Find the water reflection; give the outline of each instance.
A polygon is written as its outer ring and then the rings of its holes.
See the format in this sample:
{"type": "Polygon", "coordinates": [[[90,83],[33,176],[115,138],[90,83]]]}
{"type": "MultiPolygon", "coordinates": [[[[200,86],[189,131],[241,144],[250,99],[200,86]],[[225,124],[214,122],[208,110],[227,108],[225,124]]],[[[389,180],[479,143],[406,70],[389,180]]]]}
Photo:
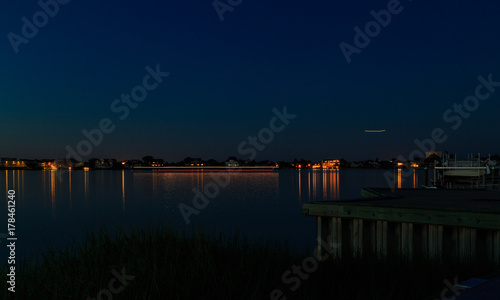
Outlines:
{"type": "Polygon", "coordinates": [[[301,180],[301,176],[302,172],[299,171],[298,174],[298,188],[299,204],[301,201],[302,195],[301,191],[302,193],[301,180]]]}
{"type": "Polygon", "coordinates": [[[202,170],[192,174],[194,175],[192,176],[196,176],[196,184],[197,188],[203,190],[204,188],[204,174],[203,170],[202,170]]]}
{"type": "Polygon", "coordinates": [[[89,186],[89,173],[91,172],[87,171],[84,171],[84,188],[85,202],[87,201],[89,186]]]}
{"type": "MultiPolygon", "coordinates": [[[[138,190],[143,190],[146,194],[157,200],[173,199],[175,194],[181,190],[185,199],[192,199],[194,188],[204,193],[205,188],[213,190],[212,183],[217,175],[221,178],[229,174],[225,172],[215,173],[201,171],[193,172],[142,172],[121,170],[121,173],[109,171],[104,172],[78,171],[69,171],[62,181],[58,183],[58,175],[60,171],[48,170],[35,174],[41,186],[42,195],[51,202],[53,209],[62,190],[69,201],[70,209],[74,200],[81,197],[87,201],[91,197],[90,188],[100,190],[105,185],[120,184],[117,190],[122,192],[118,197],[122,202],[121,210],[125,210],[126,194],[130,197],[138,190]],[[90,187],[90,176],[99,182],[94,186],[90,187]],[[130,175],[134,180],[127,179],[130,175]]],[[[246,189],[250,186],[255,186],[255,190],[270,189],[279,199],[280,185],[285,192],[287,186],[291,186],[300,203],[304,201],[328,201],[359,197],[358,187],[354,190],[353,186],[376,187],[419,188],[419,175],[423,174],[413,169],[405,169],[395,168],[394,172],[395,182],[389,185],[384,177],[387,170],[310,170],[263,173],[230,173],[230,185],[226,187],[220,187],[220,191],[228,189],[246,189]],[[355,191],[354,197],[345,192],[355,191]],[[341,192],[340,179],[342,175],[342,194],[341,192]],[[374,179],[369,181],[365,178],[374,179]]],[[[3,174],[6,193],[11,189],[19,189],[24,194],[24,182],[25,174],[24,170],[5,170],[3,174]]],[[[145,200],[142,196],[140,200],[145,200]]]]}
{"type": "Polygon", "coordinates": [[[339,188],[339,170],[337,169],[333,170],[330,170],[329,177],[330,175],[330,185],[332,198],[335,200],[338,200],[339,198],[340,193],[339,188]]]}
{"type": "MultiPolygon", "coordinates": [[[[364,187],[374,187],[419,188],[419,176],[423,172],[407,169],[381,170],[332,170],[281,171],[265,173],[236,173],[198,171],[194,172],[164,172],[154,171],[150,172],[136,171],[72,171],[64,173],[63,180],[59,181],[58,177],[61,171],[51,170],[35,172],[28,171],[26,175],[29,183],[27,187],[29,193],[34,184],[44,199],[47,207],[53,210],[78,208],[102,197],[115,200],[116,209],[123,211],[133,209],[135,202],[146,202],[151,199],[161,201],[163,208],[171,207],[170,211],[178,212],[177,206],[178,202],[192,203],[196,190],[207,195],[217,194],[217,200],[229,198],[239,201],[250,198],[275,200],[281,197],[297,201],[301,204],[309,201],[331,201],[343,199],[355,199],[360,197],[360,189],[364,187]],[[388,171],[396,178],[397,183],[388,184],[384,176],[388,171]],[[220,182],[224,182],[227,175],[230,179],[228,186],[222,186],[220,182]],[[213,182],[218,186],[216,193],[213,182]]],[[[25,175],[23,170],[5,170],[4,178],[6,194],[9,189],[19,189],[23,191],[25,187],[24,181],[25,175]]]]}
{"type": "Polygon", "coordinates": [[[395,188],[399,189],[406,188],[419,188],[419,173],[414,169],[402,169],[398,168],[393,171],[381,170],[309,170],[297,171],[295,184],[300,204],[302,200],[313,201],[331,201],[343,199],[354,199],[360,197],[360,191],[362,187],[395,188]],[[393,176],[389,176],[390,182],[386,180],[386,172],[393,172],[393,176]],[[341,175],[343,183],[341,187],[340,181],[341,175]]]}
{"type": "Polygon", "coordinates": [[[72,207],[72,173],[70,168],[68,175],[69,187],[69,194],[70,206],[70,210],[72,207]]]}
{"type": "Polygon", "coordinates": [[[340,195],[339,186],[339,170],[333,169],[331,170],[321,170],[317,171],[315,170],[297,171],[297,177],[296,184],[299,201],[301,203],[303,194],[307,194],[307,201],[326,200],[338,200],[340,195]],[[304,176],[307,176],[307,186],[303,185],[304,176]],[[302,191],[305,187],[306,191],[302,191]]]}
{"type": "Polygon", "coordinates": [[[413,169],[413,188],[417,188],[419,187],[418,182],[418,177],[416,173],[415,169],[413,169]]]}
{"type": "Polygon", "coordinates": [[[156,195],[157,191],[157,186],[158,172],[155,170],[153,170],[151,174],[152,178],[152,187],[153,195],[156,195]]]}
{"type": "MultiPolygon", "coordinates": [[[[264,192],[273,194],[272,198],[277,198],[279,195],[280,176],[278,172],[267,172],[263,173],[255,172],[209,172],[205,171],[185,172],[132,172],[134,190],[144,190],[145,195],[150,195],[153,199],[161,201],[169,200],[178,201],[180,197],[190,204],[194,196],[198,192],[211,199],[220,199],[226,195],[237,191],[248,190],[252,191],[245,196],[250,196],[264,192]]],[[[172,204],[167,202],[164,206],[168,207],[172,204]]]]}
{"type": "Polygon", "coordinates": [[[401,189],[402,187],[402,169],[400,168],[398,168],[398,177],[397,175],[398,181],[397,179],[398,185],[398,189],[401,189]]]}
{"type": "Polygon", "coordinates": [[[51,181],[51,198],[52,208],[54,208],[55,202],[55,196],[56,192],[55,188],[56,182],[55,184],[56,178],[56,172],[55,170],[51,170],[50,172],[51,178],[50,183],[51,181]]]}
{"type": "Polygon", "coordinates": [[[323,187],[322,185],[323,193],[323,197],[325,200],[328,196],[327,179],[327,177],[325,173],[323,177],[322,175],[323,181],[323,187]]]}
{"type": "Polygon", "coordinates": [[[397,175],[396,172],[396,168],[394,171],[394,181],[392,185],[391,183],[391,187],[398,189],[407,188],[419,188],[419,177],[416,169],[412,168],[411,169],[407,169],[397,168],[397,175]]]}
{"type": "Polygon", "coordinates": [[[24,195],[24,170],[5,170],[5,186],[6,194],[7,194],[9,190],[15,190],[17,194],[21,191],[24,195]],[[9,185],[9,180],[11,184],[11,186],[9,186],[9,185]]]}
{"type": "Polygon", "coordinates": [[[198,224],[205,225],[209,228],[233,229],[240,228],[246,233],[259,235],[276,234],[293,241],[302,242],[298,236],[314,237],[315,223],[302,215],[301,204],[308,201],[326,201],[355,199],[361,197],[360,192],[363,187],[395,187],[392,180],[388,183],[385,175],[389,172],[391,179],[395,178],[401,182],[395,185],[403,188],[418,187],[419,177],[423,175],[423,171],[413,172],[405,169],[399,174],[392,170],[304,170],[300,171],[284,170],[266,173],[238,173],[182,172],[178,173],[122,170],[88,171],[74,170],[70,172],[52,171],[33,171],[7,170],[0,172],[0,189],[26,189],[26,194],[18,199],[23,203],[25,222],[20,222],[25,242],[30,240],[30,246],[23,247],[27,252],[57,240],[62,244],[87,228],[93,228],[99,224],[159,224],[172,223],[181,229],[188,228],[178,206],[183,203],[193,208],[194,188],[205,194],[207,189],[214,196],[213,183],[221,182],[217,195],[209,199],[209,205],[197,214],[191,215],[192,225],[198,224]],[[228,185],[223,184],[227,175],[231,179],[228,185]]]}
{"type": "Polygon", "coordinates": [[[311,198],[311,181],[310,172],[308,172],[308,199],[310,202],[311,198]]]}
{"type": "Polygon", "coordinates": [[[122,170],[122,175],[121,179],[122,177],[121,183],[122,181],[122,209],[125,210],[125,170],[122,170]]]}
{"type": "Polygon", "coordinates": [[[313,186],[312,192],[314,200],[315,199],[317,198],[317,171],[313,171],[311,172],[312,176],[312,180],[313,186]]]}
{"type": "Polygon", "coordinates": [[[48,171],[44,170],[42,171],[43,187],[43,194],[45,198],[46,192],[46,172],[48,171]]]}

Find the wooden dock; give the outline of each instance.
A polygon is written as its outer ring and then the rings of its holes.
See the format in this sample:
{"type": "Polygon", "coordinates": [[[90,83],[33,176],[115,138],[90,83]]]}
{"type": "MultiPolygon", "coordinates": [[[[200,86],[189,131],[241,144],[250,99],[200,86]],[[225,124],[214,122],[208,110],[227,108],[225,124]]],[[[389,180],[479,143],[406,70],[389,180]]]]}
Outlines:
{"type": "Polygon", "coordinates": [[[341,257],[346,254],[361,255],[365,253],[374,253],[380,256],[397,255],[410,259],[417,255],[438,259],[446,257],[461,260],[485,259],[496,264],[500,264],[500,192],[481,190],[437,190],[403,189],[394,190],[366,188],[362,190],[363,199],[335,202],[316,202],[303,204],[302,211],[304,215],[317,217],[317,237],[318,245],[316,253],[317,259],[321,259],[325,256],[341,257]]]}

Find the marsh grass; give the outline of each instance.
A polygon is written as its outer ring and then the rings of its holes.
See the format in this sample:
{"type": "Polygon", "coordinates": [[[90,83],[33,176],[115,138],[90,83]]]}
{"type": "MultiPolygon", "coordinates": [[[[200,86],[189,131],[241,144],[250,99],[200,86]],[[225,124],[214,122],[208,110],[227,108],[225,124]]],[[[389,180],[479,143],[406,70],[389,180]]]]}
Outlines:
{"type": "MultiPolygon", "coordinates": [[[[452,261],[437,262],[422,258],[409,262],[403,259],[395,258],[380,260],[374,257],[331,259],[319,263],[317,270],[311,273],[304,272],[304,278],[291,274],[288,278],[296,277],[295,282],[285,284],[282,280],[283,273],[295,265],[301,266],[305,258],[313,253],[290,251],[286,243],[275,240],[260,241],[250,239],[242,234],[227,235],[199,229],[190,234],[183,232],[179,233],[171,228],[162,227],[155,229],[131,228],[127,230],[117,230],[113,235],[101,228],[97,233],[87,233],[82,243],[62,249],[46,248],[38,260],[25,260],[16,269],[16,299],[95,299],[101,289],[108,289],[109,281],[115,277],[110,271],[115,270],[119,273],[124,267],[126,275],[135,276],[121,292],[112,295],[112,299],[269,299],[272,291],[279,288],[288,299],[418,299],[438,293],[445,287],[443,280],[458,277],[460,281],[493,271],[494,267],[485,263],[467,263],[457,264],[452,261]]],[[[14,299],[13,294],[7,291],[7,269],[4,261],[1,261],[1,299],[14,299]]],[[[116,280],[115,287],[121,286],[116,280]]]]}

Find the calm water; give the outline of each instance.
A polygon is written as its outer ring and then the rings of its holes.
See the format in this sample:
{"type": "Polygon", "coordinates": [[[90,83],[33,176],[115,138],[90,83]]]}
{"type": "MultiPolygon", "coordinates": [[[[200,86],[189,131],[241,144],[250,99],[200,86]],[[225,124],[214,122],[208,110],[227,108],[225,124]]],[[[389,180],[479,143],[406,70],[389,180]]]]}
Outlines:
{"type": "MultiPolygon", "coordinates": [[[[299,171],[278,171],[266,173],[231,173],[226,187],[219,186],[211,175],[206,172],[173,173],[149,171],[73,171],[62,174],[63,182],[58,181],[57,171],[0,171],[0,190],[4,191],[0,219],[0,233],[7,233],[7,192],[10,188],[16,191],[16,212],[17,256],[32,255],[48,245],[60,247],[81,239],[86,229],[95,230],[100,224],[112,229],[121,226],[135,225],[154,226],[161,224],[175,225],[178,229],[188,231],[195,226],[202,225],[206,228],[220,230],[229,233],[239,231],[257,239],[276,237],[287,240],[295,248],[313,247],[315,235],[315,219],[301,215],[301,204],[312,201],[341,200],[359,198],[362,187],[388,187],[383,170],[299,171]],[[186,224],[178,205],[184,203],[192,207],[196,191],[207,192],[209,203],[205,208],[190,216],[190,224],[186,224]]],[[[423,183],[423,173],[417,172],[406,179],[400,186],[412,188],[423,183]]],[[[7,247],[2,247],[2,255],[7,247]]]]}

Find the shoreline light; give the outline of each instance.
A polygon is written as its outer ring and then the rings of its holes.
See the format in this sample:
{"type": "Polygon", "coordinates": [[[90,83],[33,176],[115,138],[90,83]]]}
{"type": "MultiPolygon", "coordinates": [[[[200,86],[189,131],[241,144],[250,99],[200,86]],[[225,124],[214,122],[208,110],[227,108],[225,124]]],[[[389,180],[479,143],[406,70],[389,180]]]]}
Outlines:
{"type": "Polygon", "coordinates": [[[385,129],[383,130],[364,130],[365,132],[370,133],[379,133],[387,131],[385,129]]]}

